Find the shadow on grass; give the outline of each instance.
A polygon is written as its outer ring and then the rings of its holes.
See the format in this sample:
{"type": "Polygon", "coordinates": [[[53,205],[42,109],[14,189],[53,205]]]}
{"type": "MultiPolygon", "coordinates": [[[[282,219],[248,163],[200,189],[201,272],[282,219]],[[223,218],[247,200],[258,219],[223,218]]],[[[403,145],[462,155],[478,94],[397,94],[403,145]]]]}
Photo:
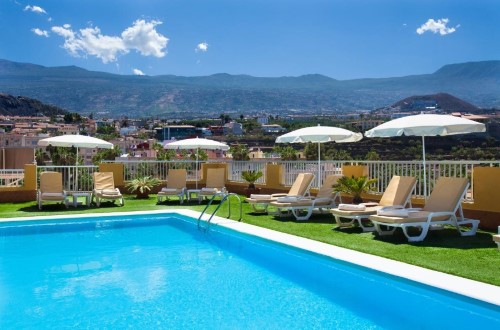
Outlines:
{"type": "Polygon", "coordinates": [[[31,213],[38,215],[47,215],[65,213],[81,213],[82,211],[102,209],[110,209],[121,208],[121,206],[110,201],[101,202],[100,207],[98,207],[94,203],[89,206],[84,205],[80,203],[76,208],[70,203],[67,209],[62,203],[43,204],[41,211],[36,203],[29,205],[24,205],[16,210],[20,212],[31,213]]]}
{"type": "Polygon", "coordinates": [[[374,240],[401,245],[405,244],[426,247],[444,248],[461,249],[480,249],[496,247],[496,244],[492,241],[492,234],[479,231],[473,236],[461,236],[456,229],[449,227],[451,228],[445,228],[441,230],[430,230],[422,242],[408,242],[408,240],[401,229],[399,228],[395,231],[393,235],[381,236],[376,233],[374,235],[374,240]]]}

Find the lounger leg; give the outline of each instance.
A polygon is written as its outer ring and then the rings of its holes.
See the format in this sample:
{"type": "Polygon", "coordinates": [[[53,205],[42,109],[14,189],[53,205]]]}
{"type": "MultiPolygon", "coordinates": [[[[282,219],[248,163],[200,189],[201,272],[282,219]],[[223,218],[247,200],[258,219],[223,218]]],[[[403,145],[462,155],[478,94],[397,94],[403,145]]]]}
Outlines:
{"type": "Polygon", "coordinates": [[[252,203],[252,208],[255,213],[266,213],[268,208],[269,204],[265,203],[266,204],[252,203]],[[258,207],[258,205],[262,205],[264,207],[260,208],[258,207]]]}
{"type": "Polygon", "coordinates": [[[392,226],[383,225],[374,222],[374,225],[375,229],[380,236],[385,236],[392,235],[396,229],[396,227],[392,227],[392,229],[390,229],[388,228],[392,226]],[[380,226],[388,227],[385,229],[384,229],[380,226]]]}
{"type": "Polygon", "coordinates": [[[409,242],[416,242],[423,241],[427,234],[430,227],[430,225],[428,224],[426,224],[422,226],[403,226],[401,227],[403,231],[409,242]],[[411,227],[420,227],[421,229],[421,231],[420,235],[416,236],[413,236],[409,235],[408,230],[411,227]]]}
{"type": "Polygon", "coordinates": [[[363,220],[370,222],[367,218],[359,217],[356,218],[358,225],[362,228],[363,232],[371,232],[375,231],[375,227],[373,226],[367,226],[363,224],[363,220]]]}
{"type": "Polygon", "coordinates": [[[335,220],[337,225],[339,228],[350,227],[354,224],[355,219],[350,218],[350,221],[346,222],[342,222],[341,219],[343,217],[336,215],[334,215],[335,220]]]}
{"type": "Polygon", "coordinates": [[[294,216],[295,216],[296,220],[300,221],[304,221],[309,219],[312,214],[313,210],[312,208],[300,209],[296,209],[292,208],[291,211],[294,216]],[[302,216],[300,214],[301,211],[306,211],[306,214],[302,216]]]}
{"type": "Polygon", "coordinates": [[[475,235],[479,225],[480,221],[475,219],[465,219],[457,223],[457,228],[461,236],[471,236],[475,235]],[[471,226],[469,230],[462,230],[460,227],[460,226],[464,226],[462,225],[469,225],[471,226]]]}

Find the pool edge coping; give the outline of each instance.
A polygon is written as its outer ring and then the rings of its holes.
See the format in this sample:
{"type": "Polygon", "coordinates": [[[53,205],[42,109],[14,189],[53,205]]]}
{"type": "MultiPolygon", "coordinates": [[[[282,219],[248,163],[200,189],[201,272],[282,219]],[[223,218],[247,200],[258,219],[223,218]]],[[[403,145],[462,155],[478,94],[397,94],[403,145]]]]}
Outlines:
{"type": "MultiPolygon", "coordinates": [[[[214,216],[211,220],[212,225],[216,225],[290,246],[308,251],[370,269],[434,287],[481,301],[495,305],[500,306],[500,287],[490,284],[469,279],[409,264],[402,262],[325,243],[241,222],[220,217],[214,216]]],[[[198,219],[200,212],[186,209],[177,209],[173,210],[163,210],[85,214],[42,216],[11,218],[0,219],[0,223],[5,222],[17,222],[39,220],[80,218],[84,217],[93,218],[107,216],[113,216],[147,214],[179,214],[198,219]]]]}

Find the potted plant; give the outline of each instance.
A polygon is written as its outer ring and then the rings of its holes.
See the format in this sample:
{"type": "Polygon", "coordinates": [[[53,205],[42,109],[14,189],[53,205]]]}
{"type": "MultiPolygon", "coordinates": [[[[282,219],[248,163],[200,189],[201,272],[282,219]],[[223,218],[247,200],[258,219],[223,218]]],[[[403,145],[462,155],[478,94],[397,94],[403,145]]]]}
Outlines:
{"type": "Polygon", "coordinates": [[[131,193],[135,193],[137,199],[145,199],[149,198],[149,194],[152,188],[160,184],[160,180],[154,177],[150,176],[145,176],[143,177],[139,177],[131,181],[126,185],[128,189],[131,193]]]}
{"type": "Polygon", "coordinates": [[[350,177],[344,176],[338,179],[337,183],[332,186],[334,191],[348,194],[352,195],[354,204],[358,204],[363,202],[361,195],[369,190],[377,181],[377,179],[370,179],[366,176],[354,177],[355,176],[350,177]]]}
{"type": "Polygon", "coordinates": [[[248,186],[245,190],[245,194],[246,194],[248,198],[251,194],[260,192],[260,188],[256,188],[255,185],[255,181],[256,181],[263,176],[263,175],[262,171],[252,170],[246,170],[248,171],[244,171],[241,173],[242,179],[248,182],[248,186]]]}

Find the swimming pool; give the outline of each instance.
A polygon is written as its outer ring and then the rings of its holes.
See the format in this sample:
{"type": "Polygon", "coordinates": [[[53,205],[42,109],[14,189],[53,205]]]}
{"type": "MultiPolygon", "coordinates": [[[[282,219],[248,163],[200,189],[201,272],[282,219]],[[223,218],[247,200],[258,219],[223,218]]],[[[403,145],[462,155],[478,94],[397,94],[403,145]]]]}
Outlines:
{"type": "Polygon", "coordinates": [[[93,217],[0,223],[0,328],[141,328],[300,329],[369,328],[373,329],[410,328],[500,328],[500,311],[498,305],[485,303],[365,268],[273,242],[256,236],[274,235],[268,231],[257,227],[252,235],[234,231],[228,227],[245,225],[222,219],[206,233],[197,230],[196,221],[190,214],[149,212],[125,215],[97,215],[93,217]]]}

